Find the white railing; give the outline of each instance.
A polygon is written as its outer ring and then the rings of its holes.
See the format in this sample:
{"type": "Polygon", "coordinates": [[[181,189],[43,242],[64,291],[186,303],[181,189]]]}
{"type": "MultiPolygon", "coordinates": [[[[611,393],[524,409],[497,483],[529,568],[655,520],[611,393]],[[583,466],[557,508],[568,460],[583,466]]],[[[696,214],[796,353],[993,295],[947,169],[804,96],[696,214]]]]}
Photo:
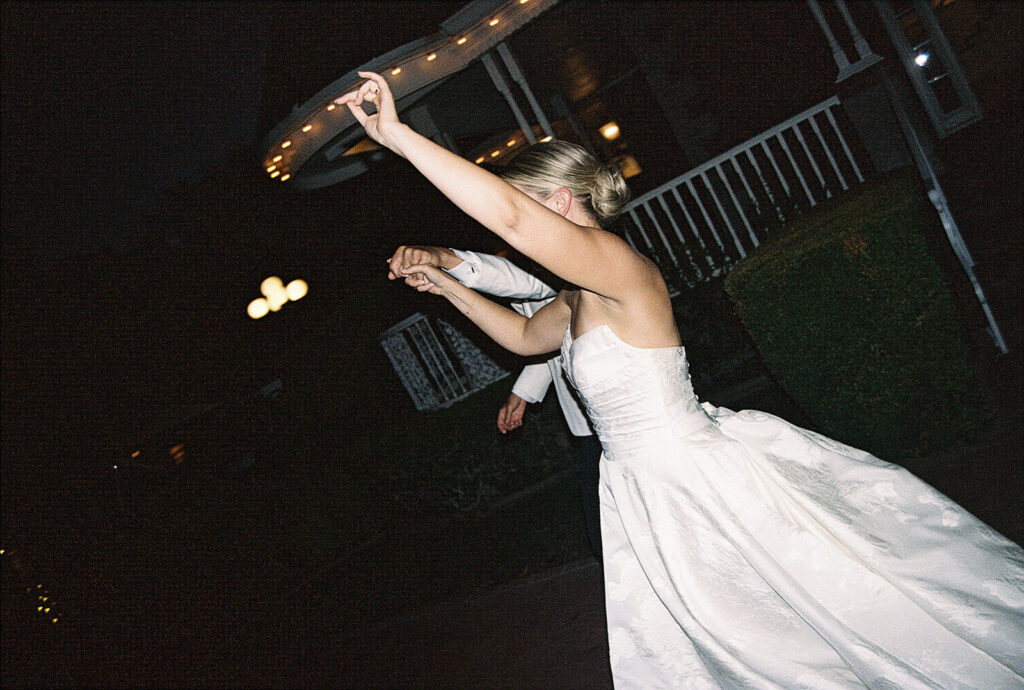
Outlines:
{"type": "Polygon", "coordinates": [[[393,367],[413,400],[417,410],[435,410],[444,408],[499,379],[504,378],[509,373],[494,362],[451,325],[440,319],[431,319],[420,312],[405,319],[381,334],[380,341],[393,367]]]}
{"type": "Polygon", "coordinates": [[[638,251],[653,259],[665,275],[674,296],[682,286],[692,287],[697,283],[723,273],[765,239],[771,229],[790,220],[793,215],[865,179],[832,111],[841,102],[834,96],[635,199],[625,206],[621,228],[626,240],[638,251]]]}

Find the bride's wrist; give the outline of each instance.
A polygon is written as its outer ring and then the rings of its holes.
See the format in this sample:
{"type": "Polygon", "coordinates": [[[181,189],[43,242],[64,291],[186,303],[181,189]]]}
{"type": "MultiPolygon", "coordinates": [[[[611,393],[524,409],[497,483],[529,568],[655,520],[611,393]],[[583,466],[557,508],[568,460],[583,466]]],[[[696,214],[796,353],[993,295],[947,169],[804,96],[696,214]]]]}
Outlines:
{"type": "Polygon", "coordinates": [[[415,132],[407,125],[399,121],[382,128],[378,127],[378,132],[381,139],[380,143],[394,153],[404,158],[408,158],[402,150],[401,142],[410,133],[415,132]]]}

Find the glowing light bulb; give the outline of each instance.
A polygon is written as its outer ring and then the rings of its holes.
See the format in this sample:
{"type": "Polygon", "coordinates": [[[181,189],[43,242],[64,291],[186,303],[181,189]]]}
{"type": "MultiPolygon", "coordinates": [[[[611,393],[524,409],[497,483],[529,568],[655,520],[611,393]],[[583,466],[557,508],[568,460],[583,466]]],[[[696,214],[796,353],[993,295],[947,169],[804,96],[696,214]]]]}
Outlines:
{"type": "Polygon", "coordinates": [[[599,130],[603,137],[609,140],[614,140],[621,134],[618,125],[613,121],[611,121],[602,126],[599,130]]]}
{"type": "Polygon", "coordinates": [[[286,148],[290,146],[292,142],[290,141],[292,140],[288,140],[284,142],[281,145],[282,148],[286,148]]]}
{"type": "Polygon", "coordinates": [[[273,292],[283,289],[283,282],[278,276],[270,276],[261,282],[260,287],[260,291],[264,296],[268,296],[273,292]]]}
{"type": "Polygon", "coordinates": [[[307,132],[311,130],[313,125],[307,124],[302,129],[303,132],[307,132]]]}
{"type": "Polygon", "coordinates": [[[396,67],[391,72],[392,77],[401,73],[402,69],[401,67],[396,67]]]}
{"type": "Polygon", "coordinates": [[[552,140],[553,137],[549,135],[539,140],[540,143],[545,143],[552,140]]]}
{"type": "Polygon", "coordinates": [[[511,147],[515,146],[516,142],[516,140],[515,139],[511,139],[506,143],[507,147],[511,147]]]}
{"type": "Polygon", "coordinates": [[[495,150],[491,154],[490,153],[491,157],[496,157],[500,155],[501,151],[499,150],[495,150]]]}
{"type": "Polygon", "coordinates": [[[280,171],[274,171],[270,176],[271,178],[275,178],[279,176],[280,175],[280,171]]]}
{"type": "Polygon", "coordinates": [[[499,22],[499,18],[495,17],[489,21],[489,26],[494,26],[498,24],[499,22]]]}
{"type": "Polygon", "coordinates": [[[336,107],[334,103],[330,103],[326,108],[326,110],[331,111],[335,109],[336,107]]]}
{"type": "Polygon", "coordinates": [[[277,312],[288,300],[287,296],[283,288],[281,291],[272,293],[265,298],[270,311],[277,312]]]}
{"type": "Polygon", "coordinates": [[[916,56],[914,61],[918,66],[923,67],[928,61],[931,56],[927,53],[921,53],[916,56]]]}
{"type": "Polygon", "coordinates": [[[282,155],[278,154],[280,155],[275,156],[272,160],[273,163],[277,163],[278,162],[282,159],[282,155]]]}
{"type": "Polygon", "coordinates": [[[265,298],[258,298],[250,303],[247,308],[247,314],[253,319],[259,319],[266,315],[269,311],[269,306],[265,298]]]}
{"type": "Polygon", "coordinates": [[[462,45],[468,40],[467,37],[463,36],[464,37],[461,37],[456,41],[457,45],[462,45]]]}
{"type": "Polygon", "coordinates": [[[478,164],[482,163],[485,159],[485,157],[483,156],[479,156],[475,161],[476,164],[478,164]]]}
{"type": "Polygon", "coordinates": [[[277,167],[276,165],[271,165],[266,169],[268,173],[270,173],[274,171],[277,167]]]}
{"type": "Polygon", "coordinates": [[[291,176],[291,175],[287,173],[283,175],[282,174],[280,181],[282,181],[283,182],[288,180],[291,176]]]}
{"type": "Polygon", "coordinates": [[[295,301],[306,295],[308,291],[308,286],[306,282],[300,279],[296,279],[291,281],[285,288],[285,293],[288,299],[288,300],[295,301]]]}
{"type": "Polygon", "coordinates": [[[436,53],[430,53],[426,58],[427,61],[432,61],[436,59],[437,55],[436,53]]]}

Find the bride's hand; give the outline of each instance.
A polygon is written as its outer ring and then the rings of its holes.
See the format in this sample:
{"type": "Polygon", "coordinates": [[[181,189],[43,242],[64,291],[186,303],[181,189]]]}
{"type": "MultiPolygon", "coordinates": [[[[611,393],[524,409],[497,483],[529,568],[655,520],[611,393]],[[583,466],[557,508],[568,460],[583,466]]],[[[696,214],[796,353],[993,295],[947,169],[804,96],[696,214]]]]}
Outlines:
{"type": "Polygon", "coordinates": [[[359,71],[358,76],[368,79],[358,88],[342,96],[337,102],[345,104],[356,119],[364,128],[367,134],[371,139],[395,152],[399,153],[388,140],[388,130],[401,123],[398,118],[393,95],[386,80],[377,73],[359,71]],[[367,114],[362,107],[363,101],[369,101],[377,107],[373,114],[367,114]]]}
{"type": "Polygon", "coordinates": [[[399,246],[388,261],[389,272],[388,276],[391,281],[402,276],[403,269],[410,266],[424,264],[440,268],[444,267],[442,257],[436,248],[423,246],[399,246]]]}
{"type": "Polygon", "coordinates": [[[428,264],[413,265],[404,267],[398,272],[398,277],[404,277],[406,284],[421,292],[429,292],[436,295],[444,294],[446,287],[456,280],[439,268],[428,264]]]}

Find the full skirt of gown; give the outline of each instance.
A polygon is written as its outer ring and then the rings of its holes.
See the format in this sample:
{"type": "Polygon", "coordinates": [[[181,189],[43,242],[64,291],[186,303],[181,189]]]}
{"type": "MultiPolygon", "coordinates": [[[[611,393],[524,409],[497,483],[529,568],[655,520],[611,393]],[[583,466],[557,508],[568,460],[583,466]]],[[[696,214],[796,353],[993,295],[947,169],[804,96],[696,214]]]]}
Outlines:
{"type": "Polygon", "coordinates": [[[609,643],[613,676],[616,688],[978,688],[1024,688],[1024,551],[906,470],[768,414],[749,410],[737,412],[698,403],[691,387],[683,348],[638,349],[621,341],[608,326],[599,326],[574,340],[567,332],[562,353],[567,376],[577,389],[603,445],[600,496],[609,643]]]}

